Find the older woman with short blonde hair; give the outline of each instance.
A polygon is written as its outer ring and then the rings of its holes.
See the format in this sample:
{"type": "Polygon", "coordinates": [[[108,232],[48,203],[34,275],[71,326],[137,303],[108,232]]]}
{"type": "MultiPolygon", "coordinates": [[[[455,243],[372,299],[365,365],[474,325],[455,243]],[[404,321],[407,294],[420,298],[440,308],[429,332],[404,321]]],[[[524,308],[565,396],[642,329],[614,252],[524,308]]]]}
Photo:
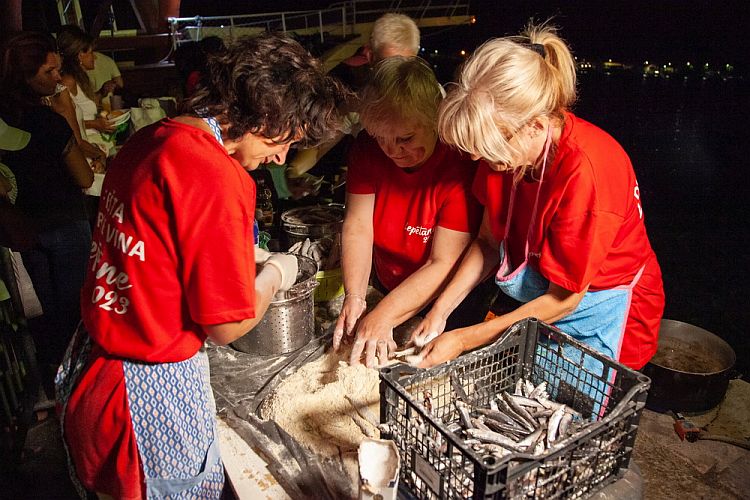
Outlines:
{"type": "Polygon", "coordinates": [[[576,96],[575,62],[566,44],[549,25],[530,26],[519,36],[491,40],[480,47],[464,66],[458,84],[451,89],[440,110],[439,129],[442,140],[482,160],[472,190],[485,207],[483,223],[478,235],[454,276],[414,335],[415,340],[444,331],[445,318],[478,281],[493,274],[500,290],[523,305],[484,323],[444,333],[429,343],[421,353],[421,366],[430,366],[454,358],[461,353],[493,341],[515,322],[531,316],[552,323],[577,339],[633,368],[640,368],[656,353],[658,329],[664,305],[661,271],[646,232],[638,182],[627,154],[609,134],[568,111],[576,96]]]}
{"type": "MultiPolygon", "coordinates": [[[[392,333],[393,328],[417,314],[435,298],[471,241],[479,224],[479,206],[470,193],[470,185],[476,169],[475,162],[439,141],[437,131],[437,112],[441,97],[441,89],[430,67],[418,58],[393,57],[381,61],[376,68],[372,79],[362,93],[361,116],[365,131],[360,134],[350,150],[347,186],[347,211],[344,223],[342,261],[346,294],[343,307],[335,329],[334,345],[337,350],[344,335],[356,336],[350,360],[356,365],[364,352],[367,367],[384,363],[396,348],[392,333]],[[373,283],[388,295],[365,316],[365,295],[373,266],[373,283]]],[[[477,322],[487,309],[478,300],[453,316],[454,324],[477,322]]]]}

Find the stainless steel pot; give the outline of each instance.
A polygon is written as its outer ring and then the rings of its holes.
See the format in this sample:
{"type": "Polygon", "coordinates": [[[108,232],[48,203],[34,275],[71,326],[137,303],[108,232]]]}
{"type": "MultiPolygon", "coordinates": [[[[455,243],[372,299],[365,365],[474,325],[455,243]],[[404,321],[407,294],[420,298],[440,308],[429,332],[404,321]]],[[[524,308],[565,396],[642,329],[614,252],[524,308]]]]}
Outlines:
{"type": "Polygon", "coordinates": [[[300,207],[286,211],[281,215],[282,243],[282,248],[288,249],[295,243],[309,239],[315,241],[325,237],[334,237],[341,233],[344,216],[344,208],[337,205],[315,205],[317,206],[300,207]]]}
{"type": "Polygon", "coordinates": [[[231,344],[235,349],[246,353],[264,356],[285,354],[296,350],[308,344],[312,339],[314,331],[313,291],[318,284],[316,280],[317,266],[313,260],[304,256],[296,255],[299,267],[296,283],[289,291],[277,293],[272,300],[267,311],[260,322],[246,334],[231,344]]]}
{"type": "Polygon", "coordinates": [[[659,334],[659,343],[657,352],[650,362],[644,367],[643,373],[651,378],[652,382],[647,401],[647,407],[653,411],[703,412],[717,406],[723,399],[732,376],[736,357],[734,350],[724,340],[702,328],[683,322],[665,319],[661,323],[659,334]]]}

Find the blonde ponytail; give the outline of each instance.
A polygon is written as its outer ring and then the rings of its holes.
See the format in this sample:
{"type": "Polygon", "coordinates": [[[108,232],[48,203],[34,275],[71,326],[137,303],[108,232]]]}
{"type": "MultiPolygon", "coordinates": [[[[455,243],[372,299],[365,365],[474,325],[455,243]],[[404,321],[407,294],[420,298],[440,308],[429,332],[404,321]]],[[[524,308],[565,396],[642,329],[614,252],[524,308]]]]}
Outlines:
{"type": "Polygon", "coordinates": [[[559,118],[576,100],[575,62],[565,42],[557,36],[555,28],[547,24],[536,26],[530,23],[521,35],[489,40],[479,47],[463,67],[458,84],[452,85],[439,110],[438,131],[443,141],[471,154],[479,156],[492,163],[509,165],[513,157],[528,146],[524,138],[518,137],[519,146],[515,148],[508,143],[518,131],[537,117],[559,118]]]}

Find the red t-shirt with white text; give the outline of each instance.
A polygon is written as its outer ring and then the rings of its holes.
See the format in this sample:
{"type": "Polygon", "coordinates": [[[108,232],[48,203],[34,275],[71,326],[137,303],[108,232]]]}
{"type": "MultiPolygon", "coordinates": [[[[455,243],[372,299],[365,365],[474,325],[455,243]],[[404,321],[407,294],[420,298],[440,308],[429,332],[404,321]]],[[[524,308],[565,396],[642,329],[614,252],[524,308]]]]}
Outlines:
{"type": "Polygon", "coordinates": [[[206,338],[202,326],[254,318],[254,282],[253,225],[255,186],[249,175],[210,134],[196,128],[167,120],[132,137],[114,160],[105,177],[82,298],[82,315],[89,334],[107,353],[119,357],[149,362],[173,362],[187,359],[196,353],[206,338]]]}

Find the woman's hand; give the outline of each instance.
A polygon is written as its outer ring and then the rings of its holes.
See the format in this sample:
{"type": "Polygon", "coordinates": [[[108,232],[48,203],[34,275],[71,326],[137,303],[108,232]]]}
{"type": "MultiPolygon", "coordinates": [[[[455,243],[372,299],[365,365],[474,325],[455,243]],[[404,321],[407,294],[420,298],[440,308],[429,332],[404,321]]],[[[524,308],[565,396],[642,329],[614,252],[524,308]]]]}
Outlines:
{"type": "Polygon", "coordinates": [[[446,332],[434,339],[425,346],[423,348],[417,356],[417,360],[416,366],[420,368],[427,368],[432,367],[455,358],[462,354],[465,350],[464,345],[461,339],[462,332],[472,327],[459,329],[446,332]]]}
{"type": "Polygon", "coordinates": [[[349,361],[351,365],[359,364],[361,356],[364,350],[365,356],[365,365],[370,368],[385,364],[389,358],[389,354],[395,351],[397,346],[393,339],[393,324],[389,321],[385,320],[376,308],[376,309],[361,320],[357,328],[356,339],[354,343],[349,361]]]}
{"type": "Polygon", "coordinates": [[[444,316],[436,312],[433,307],[412,333],[410,340],[415,346],[420,347],[424,346],[444,332],[446,324],[446,320],[444,316]]]}
{"type": "Polygon", "coordinates": [[[110,94],[112,94],[117,88],[117,84],[113,79],[103,83],[98,93],[101,97],[105,97],[110,94]]]}
{"type": "Polygon", "coordinates": [[[106,173],[106,165],[105,160],[101,159],[94,159],[96,160],[92,160],[90,165],[94,173],[102,173],[100,174],[106,173]]]}
{"type": "Polygon", "coordinates": [[[103,132],[113,132],[116,128],[108,119],[102,116],[97,116],[97,118],[93,120],[85,120],[85,124],[86,128],[94,129],[103,132]]]}
{"type": "Polygon", "coordinates": [[[348,342],[353,334],[357,322],[365,311],[367,306],[364,298],[353,294],[346,294],[341,311],[334,330],[333,339],[334,351],[338,351],[345,334],[348,342]]]}

